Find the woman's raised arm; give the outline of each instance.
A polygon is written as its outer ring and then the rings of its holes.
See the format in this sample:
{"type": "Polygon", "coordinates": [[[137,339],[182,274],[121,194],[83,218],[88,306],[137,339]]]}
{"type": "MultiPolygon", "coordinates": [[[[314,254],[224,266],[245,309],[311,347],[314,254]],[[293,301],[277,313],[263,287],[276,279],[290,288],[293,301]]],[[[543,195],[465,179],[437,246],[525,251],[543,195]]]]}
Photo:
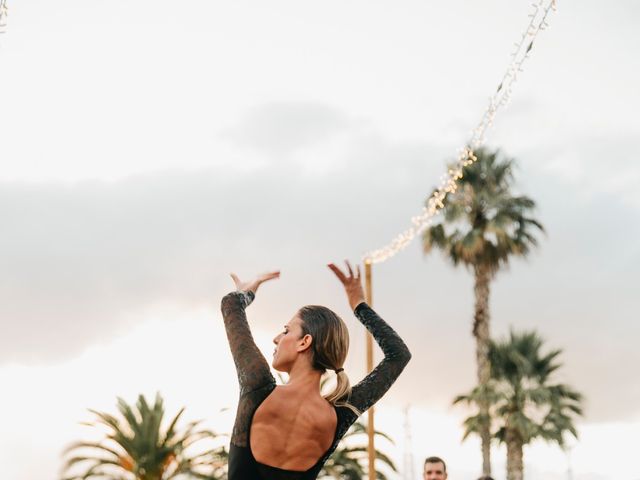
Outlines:
{"type": "Polygon", "coordinates": [[[255,293],[260,285],[264,282],[279,277],[279,272],[272,272],[261,276],[250,282],[242,282],[235,274],[231,275],[236,285],[237,291],[228,294],[222,299],[221,308],[229,344],[236,368],[240,387],[240,394],[242,395],[275,381],[270,371],[269,365],[264,357],[257,347],[250,330],[247,320],[245,310],[255,297],[255,293]]]}
{"type": "Polygon", "coordinates": [[[343,272],[333,264],[329,264],[329,268],[334,272],[345,288],[349,303],[356,316],[372,335],[384,353],[384,359],[363,380],[353,387],[348,403],[363,412],[372,406],[387,392],[403,370],[411,358],[411,354],[406,345],[396,332],[365,303],[359,266],[354,273],[350,264],[346,262],[348,273],[343,272]]]}

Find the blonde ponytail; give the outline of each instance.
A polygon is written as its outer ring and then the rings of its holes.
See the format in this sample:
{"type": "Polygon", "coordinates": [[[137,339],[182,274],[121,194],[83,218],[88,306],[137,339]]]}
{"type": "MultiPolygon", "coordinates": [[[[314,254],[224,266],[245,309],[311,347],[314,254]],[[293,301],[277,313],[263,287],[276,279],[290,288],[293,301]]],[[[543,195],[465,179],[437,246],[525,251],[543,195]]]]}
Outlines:
{"type": "Polygon", "coordinates": [[[309,334],[313,339],[311,346],[312,357],[311,361],[314,368],[324,373],[328,370],[336,371],[336,385],[333,391],[323,397],[336,407],[347,407],[359,416],[361,412],[348,402],[351,394],[351,387],[349,379],[341,365],[344,365],[349,347],[349,334],[347,326],[342,319],[328,308],[320,306],[311,305],[300,308],[299,315],[302,321],[302,328],[303,334],[309,334]]]}
{"type": "Polygon", "coordinates": [[[336,407],[344,407],[348,408],[358,416],[362,414],[359,410],[349,403],[349,399],[351,392],[351,387],[349,379],[343,369],[336,369],[336,386],[332,392],[324,396],[324,398],[336,407]]]}

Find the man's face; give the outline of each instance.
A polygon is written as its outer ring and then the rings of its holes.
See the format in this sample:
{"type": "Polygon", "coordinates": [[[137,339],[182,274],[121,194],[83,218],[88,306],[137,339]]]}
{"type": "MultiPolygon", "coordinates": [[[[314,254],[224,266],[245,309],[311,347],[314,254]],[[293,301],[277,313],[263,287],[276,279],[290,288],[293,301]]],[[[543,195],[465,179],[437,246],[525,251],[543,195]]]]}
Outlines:
{"type": "Polygon", "coordinates": [[[424,480],[446,480],[447,476],[443,462],[437,462],[433,463],[427,462],[424,467],[424,480]]]}

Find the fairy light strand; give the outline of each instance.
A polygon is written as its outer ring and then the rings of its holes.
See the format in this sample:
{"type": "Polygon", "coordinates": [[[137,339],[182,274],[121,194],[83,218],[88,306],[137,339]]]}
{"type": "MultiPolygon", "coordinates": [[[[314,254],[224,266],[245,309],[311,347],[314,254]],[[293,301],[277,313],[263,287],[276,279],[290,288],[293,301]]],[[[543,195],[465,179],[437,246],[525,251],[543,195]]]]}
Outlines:
{"type": "Polygon", "coordinates": [[[484,144],[486,131],[492,126],[497,112],[502,108],[508,105],[511,99],[513,86],[517,81],[519,74],[523,72],[523,64],[528,60],[537,35],[548,27],[548,17],[551,11],[556,11],[556,0],[538,0],[531,4],[531,12],[528,16],[529,21],[520,38],[514,45],[514,50],[511,54],[511,60],[495,92],[489,99],[488,105],[481,118],[480,122],[473,130],[470,138],[463,148],[459,149],[456,162],[442,175],[438,187],[427,201],[420,214],[411,218],[411,226],[399,234],[387,245],[364,255],[363,260],[367,263],[381,263],[389,259],[408,246],[414,238],[431,225],[433,217],[444,207],[444,200],[449,193],[454,193],[457,189],[458,185],[457,181],[463,176],[463,169],[474,163],[477,159],[473,152],[484,144]]]}
{"type": "Polygon", "coordinates": [[[0,0],[0,34],[5,32],[6,31],[7,19],[8,13],[7,0],[0,0]]]}
{"type": "MultiPolygon", "coordinates": [[[[471,137],[464,147],[459,149],[456,163],[443,174],[438,187],[427,201],[421,213],[411,218],[412,225],[398,235],[387,245],[379,249],[368,252],[364,257],[364,261],[368,263],[381,263],[387,260],[408,246],[413,240],[418,235],[431,224],[433,218],[444,206],[444,200],[447,194],[455,192],[458,186],[457,182],[463,175],[463,169],[477,160],[473,151],[484,144],[486,131],[492,126],[497,112],[503,107],[507,106],[511,99],[513,86],[517,81],[519,73],[523,72],[522,66],[529,57],[538,33],[548,27],[547,19],[551,11],[556,11],[556,0],[538,0],[531,5],[532,11],[528,16],[529,22],[515,46],[510,62],[495,92],[489,99],[489,104],[484,112],[478,125],[473,129],[471,137]]],[[[6,31],[8,11],[7,0],[0,0],[0,34],[6,31]]]]}

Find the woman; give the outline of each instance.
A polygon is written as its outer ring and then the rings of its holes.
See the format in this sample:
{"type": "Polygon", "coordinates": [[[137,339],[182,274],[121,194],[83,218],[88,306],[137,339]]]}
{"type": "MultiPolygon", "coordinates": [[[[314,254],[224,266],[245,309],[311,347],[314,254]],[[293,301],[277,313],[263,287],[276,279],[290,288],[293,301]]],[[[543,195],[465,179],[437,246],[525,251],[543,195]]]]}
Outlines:
{"type": "Polygon", "coordinates": [[[328,265],[344,286],[350,305],[356,316],[372,334],[386,356],[367,377],[351,389],[343,367],[348,349],[348,331],[343,321],[328,308],[317,306],[302,307],[284,327],[283,331],[274,338],[275,349],[272,364],[274,369],[289,373],[287,385],[277,386],[268,364],[254,343],[245,315],[245,309],[252,301],[261,283],[280,277],[278,272],[265,274],[250,282],[242,282],[232,273],[237,290],[222,299],[222,314],[240,385],[240,398],[229,451],[229,480],[311,480],[316,478],[324,463],[337,446],[339,441],[362,412],[368,409],[384,395],[409,361],[411,354],[402,340],[365,302],[358,268],[355,274],[348,261],[346,273],[333,264],[328,265]],[[324,397],[320,393],[321,375],[331,369],[338,377],[335,391],[324,397]]]}

